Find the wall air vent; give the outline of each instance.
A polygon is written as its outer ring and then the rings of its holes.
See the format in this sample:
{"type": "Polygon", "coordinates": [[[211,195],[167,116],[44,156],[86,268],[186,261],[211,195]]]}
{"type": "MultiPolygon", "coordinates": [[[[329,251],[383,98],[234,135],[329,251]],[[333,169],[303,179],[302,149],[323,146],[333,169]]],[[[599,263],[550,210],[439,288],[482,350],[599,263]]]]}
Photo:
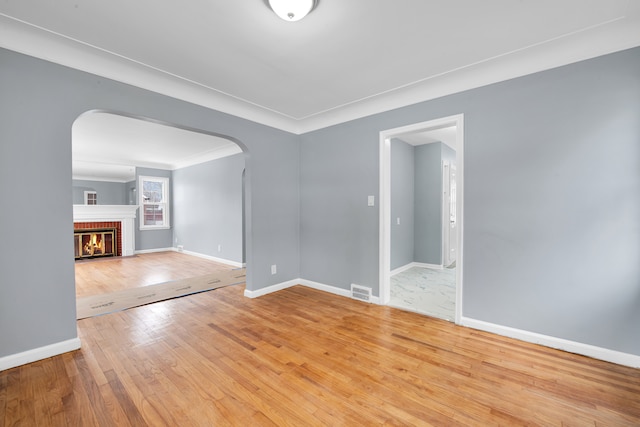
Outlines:
{"type": "Polygon", "coordinates": [[[367,302],[371,302],[372,290],[371,288],[358,285],[354,284],[351,284],[351,294],[352,298],[367,302]]]}

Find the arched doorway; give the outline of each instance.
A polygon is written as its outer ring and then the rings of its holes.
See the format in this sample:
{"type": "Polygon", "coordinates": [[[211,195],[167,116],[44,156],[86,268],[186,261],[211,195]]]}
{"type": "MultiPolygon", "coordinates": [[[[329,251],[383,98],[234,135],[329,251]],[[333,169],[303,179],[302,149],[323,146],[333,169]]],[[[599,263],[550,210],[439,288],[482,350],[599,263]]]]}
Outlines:
{"type": "MultiPolygon", "coordinates": [[[[119,258],[112,271],[103,272],[87,280],[99,284],[92,289],[91,283],[81,288],[78,283],[87,283],[86,273],[79,281],[78,262],[109,261],[99,256],[77,257],[84,244],[76,244],[76,296],[129,286],[141,287],[198,275],[210,267],[211,262],[237,268],[245,265],[246,239],[244,232],[246,218],[249,214],[244,178],[247,148],[232,137],[120,112],[93,110],[81,114],[73,124],[73,177],[74,223],[94,227],[110,226],[118,221],[102,212],[117,211],[133,212],[136,219],[124,219],[120,228],[114,231],[120,248],[113,258],[133,256],[150,260],[151,266],[133,267],[137,272],[121,270],[124,258],[119,258]],[[171,262],[178,257],[182,262],[187,254],[192,256],[188,263],[172,269],[171,262]],[[89,212],[88,217],[76,218],[76,211],[89,212]],[[163,194],[158,198],[150,198],[149,194],[163,194]],[[152,190],[153,184],[163,191],[152,190]],[[87,193],[91,194],[91,200],[86,199],[87,193]],[[87,206],[88,202],[97,206],[87,206]]],[[[97,270],[82,266],[82,272],[97,270]]]]}

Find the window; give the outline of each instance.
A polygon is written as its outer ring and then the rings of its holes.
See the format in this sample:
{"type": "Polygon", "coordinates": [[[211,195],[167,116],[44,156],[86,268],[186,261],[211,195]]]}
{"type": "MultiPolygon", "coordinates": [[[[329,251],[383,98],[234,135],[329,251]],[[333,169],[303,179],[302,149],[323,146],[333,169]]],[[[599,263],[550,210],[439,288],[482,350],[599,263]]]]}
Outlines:
{"type": "Polygon", "coordinates": [[[162,229],[170,227],[169,216],[169,178],[155,177],[139,176],[139,190],[140,198],[139,202],[140,208],[140,229],[162,229]]]}
{"type": "Polygon", "coordinates": [[[95,191],[84,191],[84,199],[85,205],[97,205],[97,192],[95,191]]]}

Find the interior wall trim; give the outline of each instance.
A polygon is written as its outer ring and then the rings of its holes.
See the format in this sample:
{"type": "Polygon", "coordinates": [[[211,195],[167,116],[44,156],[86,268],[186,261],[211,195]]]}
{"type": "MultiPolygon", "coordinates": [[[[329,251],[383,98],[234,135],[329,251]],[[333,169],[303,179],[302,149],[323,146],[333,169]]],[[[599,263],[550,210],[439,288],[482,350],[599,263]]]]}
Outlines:
{"type": "Polygon", "coordinates": [[[400,267],[399,267],[395,269],[390,272],[390,276],[394,276],[395,275],[403,272],[414,267],[434,269],[442,270],[445,267],[442,265],[430,264],[426,263],[412,262],[400,267]]]}
{"type": "Polygon", "coordinates": [[[151,249],[137,250],[133,253],[138,254],[145,254],[163,252],[174,251],[174,247],[167,247],[165,248],[157,248],[151,249]]]}
{"type": "Polygon", "coordinates": [[[426,268],[431,269],[437,269],[441,270],[445,268],[444,267],[442,264],[432,264],[426,263],[414,262],[413,264],[412,262],[412,267],[426,268]]]}
{"type": "Polygon", "coordinates": [[[215,89],[117,54],[34,25],[0,14],[0,46],[7,49],[86,72],[175,98],[293,133],[297,133],[298,122],[294,119],[215,89]]]}
{"type": "Polygon", "coordinates": [[[463,317],[461,324],[463,326],[512,338],[527,342],[536,344],[605,361],[634,368],[640,368],[640,355],[634,355],[565,339],[550,336],[491,323],[466,317],[463,317]]]}
{"type": "MultiPolygon", "coordinates": [[[[310,288],[330,293],[336,295],[351,298],[351,291],[346,289],[341,288],[334,286],[299,278],[260,289],[255,291],[245,290],[244,295],[245,297],[256,298],[270,293],[279,291],[297,285],[301,285],[310,288]]],[[[370,303],[375,304],[380,304],[380,298],[372,295],[370,303]]]]}
{"type": "MultiPolygon", "coordinates": [[[[471,328],[515,339],[593,358],[604,361],[640,369],[640,356],[616,351],[591,345],[504,326],[462,316],[460,325],[471,328]]],[[[337,287],[303,279],[294,279],[254,291],[245,290],[244,295],[250,298],[254,298],[291,287],[296,285],[300,285],[346,297],[350,297],[350,291],[337,287]]],[[[371,303],[380,304],[380,298],[373,296],[371,303]]]]}
{"type": "Polygon", "coordinates": [[[413,267],[414,267],[414,262],[410,262],[410,263],[404,265],[393,270],[391,270],[390,275],[391,276],[401,273],[413,267]]]}
{"type": "Polygon", "coordinates": [[[329,285],[304,279],[300,279],[300,284],[307,287],[340,296],[347,297],[351,297],[351,291],[348,289],[344,289],[329,285]]]}
{"type": "Polygon", "coordinates": [[[81,345],[80,339],[77,337],[72,339],[40,347],[0,358],[0,371],[16,367],[65,353],[79,349],[81,345]]]}
{"type": "Polygon", "coordinates": [[[381,131],[379,135],[379,256],[379,297],[382,305],[390,303],[391,285],[390,276],[391,250],[391,140],[412,133],[438,129],[450,126],[456,126],[457,200],[456,208],[457,226],[458,230],[457,241],[455,315],[455,323],[460,325],[463,311],[463,298],[464,232],[464,113],[439,118],[381,131]]]}
{"type": "Polygon", "coordinates": [[[171,249],[172,251],[182,253],[189,255],[209,260],[231,266],[238,268],[241,268],[245,266],[243,263],[231,260],[216,257],[196,252],[184,250],[185,249],[179,250],[181,249],[175,247],[171,249]]]}
{"type": "Polygon", "coordinates": [[[0,46],[11,50],[189,102],[292,133],[301,134],[390,110],[542,71],[638,46],[640,42],[640,34],[637,30],[639,18],[635,13],[623,17],[559,37],[415,81],[393,89],[304,117],[293,117],[253,103],[196,82],[46,29],[0,14],[0,46]]]}
{"type": "Polygon", "coordinates": [[[276,284],[253,291],[245,289],[244,296],[250,298],[256,298],[291,287],[296,285],[301,284],[301,279],[294,279],[292,280],[276,284]]]}

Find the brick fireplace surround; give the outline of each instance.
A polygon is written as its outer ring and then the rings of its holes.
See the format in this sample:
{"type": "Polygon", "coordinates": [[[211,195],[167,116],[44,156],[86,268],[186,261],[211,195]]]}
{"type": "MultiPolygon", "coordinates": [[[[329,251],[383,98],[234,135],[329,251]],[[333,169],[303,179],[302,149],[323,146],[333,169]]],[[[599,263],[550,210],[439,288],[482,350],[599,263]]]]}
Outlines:
{"type": "Polygon", "coordinates": [[[136,213],[138,206],[134,205],[74,205],[73,210],[74,230],[78,229],[117,228],[117,256],[129,256],[134,255],[135,249],[135,223],[136,213]]]}
{"type": "Polygon", "coordinates": [[[101,229],[116,229],[116,247],[115,256],[122,256],[122,227],[120,221],[115,221],[109,222],[103,221],[101,222],[74,222],[74,231],[82,230],[101,229]]]}

